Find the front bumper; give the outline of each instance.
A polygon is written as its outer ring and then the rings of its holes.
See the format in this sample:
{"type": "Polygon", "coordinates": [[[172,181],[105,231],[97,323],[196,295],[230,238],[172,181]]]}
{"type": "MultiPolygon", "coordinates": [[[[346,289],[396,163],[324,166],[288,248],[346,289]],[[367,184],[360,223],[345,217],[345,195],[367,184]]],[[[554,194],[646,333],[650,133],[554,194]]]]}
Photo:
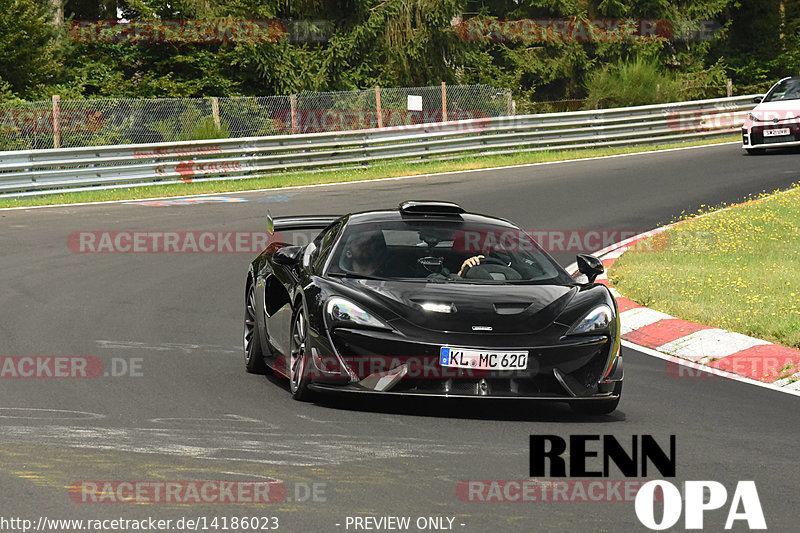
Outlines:
{"type": "Polygon", "coordinates": [[[761,148],[774,148],[800,146],[800,124],[793,123],[789,124],[754,124],[751,126],[742,128],[742,145],[744,149],[761,148]],[[789,135],[779,136],[765,136],[763,132],[768,129],[787,128],[791,131],[789,135]]]}
{"type": "Polygon", "coordinates": [[[619,370],[612,376],[600,383],[597,393],[587,396],[573,397],[566,393],[556,394],[525,394],[494,390],[490,393],[469,393],[453,391],[445,392],[430,390],[415,390],[411,389],[379,391],[367,388],[356,383],[341,386],[319,383],[312,383],[309,388],[322,393],[336,393],[398,397],[417,397],[462,399],[477,398],[481,397],[500,400],[544,400],[573,403],[577,403],[596,400],[615,400],[621,397],[621,391],[623,368],[623,358],[620,354],[614,366],[619,370]]]}
{"type": "MultiPolygon", "coordinates": [[[[579,401],[587,399],[614,399],[618,397],[623,375],[621,354],[617,357],[607,376],[603,375],[609,360],[609,353],[613,348],[609,337],[597,336],[563,340],[547,345],[527,345],[517,342],[503,345],[501,339],[484,337],[481,346],[488,349],[523,349],[529,352],[527,369],[498,371],[451,368],[440,366],[439,359],[441,344],[412,341],[394,334],[353,329],[337,328],[331,334],[331,340],[345,371],[351,378],[347,382],[315,379],[310,388],[322,392],[340,392],[413,396],[469,398],[484,397],[517,399],[522,398],[579,401]],[[486,346],[489,341],[495,346],[486,346]]],[[[458,343],[463,346],[477,343],[477,338],[458,343]]]]}

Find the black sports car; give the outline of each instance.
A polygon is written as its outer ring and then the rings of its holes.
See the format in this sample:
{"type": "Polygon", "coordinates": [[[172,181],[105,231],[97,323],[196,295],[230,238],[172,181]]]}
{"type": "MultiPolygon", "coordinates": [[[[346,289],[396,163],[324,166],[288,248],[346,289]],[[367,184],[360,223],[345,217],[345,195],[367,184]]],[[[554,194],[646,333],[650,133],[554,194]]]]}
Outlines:
{"type": "Polygon", "coordinates": [[[291,393],[297,400],[307,400],[314,392],[564,400],[583,413],[609,413],[620,401],[623,373],[617,304],[606,286],[592,282],[604,269],[595,256],[578,255],[578,266],[589,282],[581,283],[567,274],[528,234],[506,220],[467,212],[458,205],[446,202],[408,201],[393,209],[334,216],[269,217],[270,231],[322,230],[312,242],[302,247],[274,241],[251,263],[245,286],[244,357],[247,370],[256,374],[270,370],[289,379],[291,393]]]}

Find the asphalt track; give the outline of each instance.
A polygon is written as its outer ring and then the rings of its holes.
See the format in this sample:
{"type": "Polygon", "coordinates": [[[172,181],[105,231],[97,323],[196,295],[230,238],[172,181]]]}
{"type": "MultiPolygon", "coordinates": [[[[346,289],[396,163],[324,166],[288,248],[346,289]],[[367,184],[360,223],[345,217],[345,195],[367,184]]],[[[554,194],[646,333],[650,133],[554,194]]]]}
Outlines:
{"type": "MultiPolygon", "coordinates": [[[[666,371],[664,361],[630,350],[625,353],[626,386],[620,408],[610,416],[580,417],[561,404],[448,401],[379,401],[366,405],[343,398],[316,405],[292,401],[283,381],[244,373],[240,350],[243,284],[250,254],[75,254],[66,246],[69,233],[90,230],[263,230],[266,207],[275,215],[343,212],[394,205],[405,199],[449,199],[473,210],[509,217],[525,228],[577,230],[647,230],[705,204],[740,201],[748,194],[783,187],[800,180],[796,151],[749,158],[733,145],[560,164],[361,184],[231,195],[249,202],[157,207],[113,204],[0,212],[0,356],[97,356],[110,368],[121,361],[140,365],[134,375],[88,379],[3,379],[0,383],[0,518],[65,518],[278,516],[281,531],[346,531],[347,516],[401,516],[420,517],[453,517],[456,531],[646,531],[635,516],[633,503],[462,502],[455,493],[459,480],[528,480],[528,435],[612,434],[625,443],[634,435],[651,434],[665,447],[671,434],[677,435],[677,477],[670,481],[716,480],[732,492],[738,480],[755,480],[769,531],[796,531],[799,418],[798,397],[719,378],[675,378],[666,371]],[[65,487],[82,480],[281,480],[288,489],[289,500],[276,504],[97,504],[72,502],[65,487]],[[302,498],[313,483],[317,484],[317,498],[302,498]]],[[[706,530],[722,531],[728,505],[706,515],[706,530]]],[[[574,253],[554,253],[564,265],[574,261],[574,253]]]]}

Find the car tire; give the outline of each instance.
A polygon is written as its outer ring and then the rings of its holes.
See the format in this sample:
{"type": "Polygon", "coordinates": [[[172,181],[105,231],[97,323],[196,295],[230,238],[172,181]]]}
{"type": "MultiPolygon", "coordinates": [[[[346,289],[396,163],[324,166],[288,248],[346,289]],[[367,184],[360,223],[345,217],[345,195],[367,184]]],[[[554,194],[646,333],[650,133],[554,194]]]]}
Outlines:
{"type": "Polygon", "coordinates": [[[622,389],[622,383],[620,382],[615,388],[614,392],[619,395],[617,398],[612,400],[608,399],[592,400],[587,400],[576,402],[572,402],[570,406],[574,412],[586,415],[600,415],[612,413],[617,407],[621,399],[622,389]]]}
{"type": "Polygon", "coordinates": [[[745,148],[746,152],[750,155],[762,155],[766,153],[766,149],[764,148],[745,148]]]}
{"type": "Polygon", "coordinates": [[[308,349],[310,336],[309,333],[307,316],[302,307],[297,312],[292,322],[290,346],[289,366],[288,371],[289,377],[290,391],[294,399],[300,401],[310,401],[313,396],[313,392],[308,387],[311,382],[311,379],[307,371],[309,360],[309,354],[308,349]]]}
{"type": "Polygon", "coordinates": [[[255,287],[251,282],[248,287],[245,303],[243,333],[243,347],[245,367],[248,373],[259,374],[266,374],[268,370],[264,357],[261,341],[261,336],[256,318],[255,287]]]}

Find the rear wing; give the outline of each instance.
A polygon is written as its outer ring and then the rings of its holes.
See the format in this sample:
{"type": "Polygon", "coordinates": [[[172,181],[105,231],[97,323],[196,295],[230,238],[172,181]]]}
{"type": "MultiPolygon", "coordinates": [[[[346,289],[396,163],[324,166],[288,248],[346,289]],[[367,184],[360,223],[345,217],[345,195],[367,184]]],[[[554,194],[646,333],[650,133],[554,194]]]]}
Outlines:
{"type": "Polygon", "coordinates": [[[268,210],[267,217],[267,229],[268,233],[273,234],[277,231],[286,231],[310,229],[317,229],[322,230],[341,217],[341,215],[306,215],[279,217],[273,217],[268,210]]]}

